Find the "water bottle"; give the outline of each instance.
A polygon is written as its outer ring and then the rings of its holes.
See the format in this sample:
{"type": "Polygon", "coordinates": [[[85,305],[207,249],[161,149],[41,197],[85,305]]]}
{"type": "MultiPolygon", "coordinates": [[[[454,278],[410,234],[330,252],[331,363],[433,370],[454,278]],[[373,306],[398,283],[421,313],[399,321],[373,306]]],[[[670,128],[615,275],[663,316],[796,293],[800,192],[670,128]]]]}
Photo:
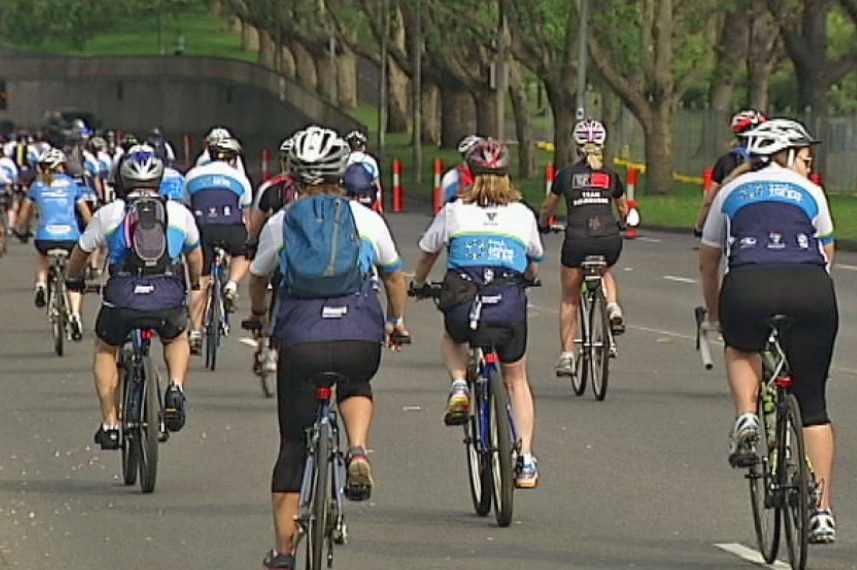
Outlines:
{"type": "Polygon", "coordinates": [[[777,399],[777,388],[772,384],[764,384],[763,391],[762,404],[768,449],[773,448],[776,437],[776,421],[777,399]]]}

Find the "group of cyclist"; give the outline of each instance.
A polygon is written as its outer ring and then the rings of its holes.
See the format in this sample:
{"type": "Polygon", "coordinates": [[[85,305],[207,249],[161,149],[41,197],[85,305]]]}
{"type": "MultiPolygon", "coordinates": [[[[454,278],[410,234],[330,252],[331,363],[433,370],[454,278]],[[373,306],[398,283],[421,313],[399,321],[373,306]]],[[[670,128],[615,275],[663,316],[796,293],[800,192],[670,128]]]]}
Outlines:
{"type": "MultiPolygon", "coordinates": [[[[50,146],[35,159],[37,174],[15,228],[23,236],[34,204],[43,216],[35,239],[39,257],[35,301],[43,307],[47,251],[58,247],[70,251],[69,281],[78,282],[88,258],[99,249],[106,250],[109,274],[94,331],[98,337],[94,371],[103,420],[94,438],[105,450],[119,447],[117,350],[134,327],[154,328],[163,341],[170,380],[165,397],[166,425],[173,432],[183,428],[187,406],[184,390],[191,352],[199,352],[213,250],[220,246],[232,259],[224,294],[229,312],[235,309],[239,285],[249,272],[250,320],[268,326],[277,362],[260,363],[277,371],[277,400],[281,443],[272,478],[276,546],[264,560],[267,568],[293,568],[306,429],[312,423],[315,399],[311,377],[334,371],[349,380],[336,391],[348,438],[346,494],[353,500],[368,499],[374,484],[366,448],[375,409],[370,381],[379,368],[382,344],[398,351],[409,332],[404,323],[408,288],[401,258],[389,229],[378,209],[381,188],[378,164],[366,150],[366,135],[311,126],[287,137],[280,146],[282,173],[262,183],[254,194],[241,159],[242,145],[226,128],[215,127],[206,138],[206,148],[188,173],[169,172],[170,157],[163,139],[125,145],[104,177],[117,197],[93,212],[86,206],[87,182],[72,173],[70,154],[50,146]],[[284,234],[292,204],[314,196],[345,196],[361,243],[360,269],[372,286],[346,295],[316,298],[298,295],[281,281],[291,268],[284,234]],[[136,218],[128,218],[129,206],[142,196],[164,196],[167,254],[154,273],[141,270],[132,239],[136,218]],[[383,309],[377,294],[383,284],[388,304],[383,309]]],[[[537,215],[524,204],[509,175],[510,152],[504,143],[489,137],[468,136],[457,146],[464,160],[443,177],[447,200],[418,243],[421,254],[409,289],[425,293],[426,281],[441,252],[446,251],[444,334],[441,349],[451,383],[443,422],[460,426],[471,405],[466,377],[468,344],[487,344],[496,348],[521,439],[521,455],[515,483],[521,488],[535,488],[539,475],[533,447],[535,416],[533,395],[527,373],[527,300],[522,283],[535,279],[544,251],[541,239],[564,197],[568,217],[561,251],[558,377],[575,374],[574,349],[585,256],[604,255],[608,319],[615,335],[626,330],[615,277],[609,269],[620,259],[626,203],[621,177],[604,163],[605,127],[597,119],[577,122],[572,134],[579,160],[561,169],[537,215]],[[476,323],[471,310],[477,293],[485,302],[476,323]]],[[[717,185],[709,194],[698,224],[703,291],[713,327],[721,327],[726,346],[727,372],[738,416],[731,437],[730,460],[750,452],[760,426],[755,414],[766,319],[777,312],[795,318],[785,342],[803,412],[809,454],[823,490],[820,509],[812,515],[811,541],[832,542],[836,534],[831,509],[833,434],[823,397],[837,326],[836,302],[829,270],[833,259],[832,224],[823,191],[808,180],[815,141],[800,123],[745,111],[732,120],[738,142],[718,164],[717,185]],[[725,260],[722,286],[718,271],[725,260]]],[[[81,338],[80,299],[73,299],[73,337],[81,338]]]]}

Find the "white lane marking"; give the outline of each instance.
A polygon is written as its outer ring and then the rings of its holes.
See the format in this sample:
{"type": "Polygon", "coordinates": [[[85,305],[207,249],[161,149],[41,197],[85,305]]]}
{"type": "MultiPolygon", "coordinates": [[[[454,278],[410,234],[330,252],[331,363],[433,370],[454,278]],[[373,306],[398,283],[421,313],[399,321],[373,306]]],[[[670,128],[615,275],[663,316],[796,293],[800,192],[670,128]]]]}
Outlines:
{"type": "Polygon", "coordinates": [[[841,269],[851,271],[857,271],[857,266],[853,265],[843,264],[838,264],[834,263],[834,269],[841,269]]]}
{"type": "Polygon", "coordinates": [[[769,568],[779,570],[786,570],[791,569],[789,565],[777,560],[772,564],[767,564],[764,560],[761,554],[757,551],[738,543],[721,543],[714,546],[739,557],[747,561],[765,568],[769,568]]]}
{"type": "Polygon", "coordinates": [[[241,343],[251,347],[255,348],[257,347],[257,343],[255,339],[249,338],[241,338],[239,339],[241,343]]]}
{"type": "Polygon", "coordinates": [[[655,238],[645,237],[639,236],[641,237],[634,238],[638,241],[643,241],[653,243],[660,243],[662,240],[659,238],[655,238]]]}
{"type": "Polygon", "coordinates": [[[665,330],[646,327],[637,325],[629,324],[627,328],[630,328],[652,333],[668,336],[689,340],[695,342],[696,338],[695,336],[665,330]]]}
{"type": "Polygon", "coordinates": [[[694,284],[697,282],[695,279],[677,276],[670,275],[666,275],[662,277],[667,280],[684,283],[694,284]]]}

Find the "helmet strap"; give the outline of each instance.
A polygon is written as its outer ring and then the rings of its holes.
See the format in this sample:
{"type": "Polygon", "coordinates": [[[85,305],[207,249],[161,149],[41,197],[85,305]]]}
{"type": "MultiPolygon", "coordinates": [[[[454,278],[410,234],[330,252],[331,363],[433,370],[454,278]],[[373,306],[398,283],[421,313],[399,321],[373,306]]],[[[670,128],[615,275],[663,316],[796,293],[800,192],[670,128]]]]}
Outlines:
{"type": "Polygon", "coordinates": [[[794,164],[796,157],[796,153],[794,148],[790,148],[788,151],[787,162],[787,168],[792,168],[794,164]]]}

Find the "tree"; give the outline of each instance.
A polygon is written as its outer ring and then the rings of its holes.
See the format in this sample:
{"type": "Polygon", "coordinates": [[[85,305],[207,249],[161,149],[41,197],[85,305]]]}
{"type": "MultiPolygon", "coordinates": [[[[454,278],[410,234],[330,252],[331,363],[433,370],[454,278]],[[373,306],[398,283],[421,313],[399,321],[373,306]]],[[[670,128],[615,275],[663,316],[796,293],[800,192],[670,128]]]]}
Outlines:
{"type": "Polygon", "coordinates": [[[603,0],[592,3],[591,31],[588,35],[589,51],[604,79],[642,124],[645,137],[646,180],[647,190],[656,193],[672,193],[675,158],[674,137],[677,107],[688,88],[707,76],[713,67],[712,46],[717,32],[716,21],[712,17],[719,8],[704,0],[643,0],[631,3],[620,0],[603,0]]]}
{"type": "Polygon", "coordinates": [[[97,0],[80,0],[73,2],[61,0],[6,0],[3,5],[2,20],[0,24],[0,35],[14,43],[30,46],[38,46],[49,40],[58,42],[80,51],[84,48],[87,41],[97,33],[108,29],[119,13],[119,6],[114,3],[103,4],[97,0]]]}

